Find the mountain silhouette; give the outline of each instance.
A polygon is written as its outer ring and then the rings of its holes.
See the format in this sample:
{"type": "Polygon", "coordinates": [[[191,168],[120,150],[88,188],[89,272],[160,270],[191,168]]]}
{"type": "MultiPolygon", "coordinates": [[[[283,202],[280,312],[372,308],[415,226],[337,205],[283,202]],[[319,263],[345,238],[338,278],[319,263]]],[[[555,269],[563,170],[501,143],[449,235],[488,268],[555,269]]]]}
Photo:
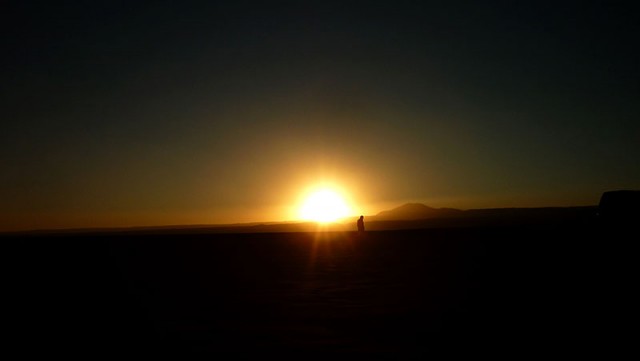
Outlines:
{"type": "Polygon", "coordinates": [[[496,208],[463,210],[451,208],[435,208],[419,203],[408,203],[403,205],[365,218],[371,230],[384,229],[447,227],[488,226],[505,226],[543,224],[547,225],[556,224],[566,224],[570,222],[577,222],[588,223],[594,219],[598,206],[556,207],[512,208],[496,208]]]}
{"type": "Polygon", "coordinates": [[[435,218],[440,218],[457,217],[462,215],[464,211],[458,209],[448,208],[433,208],[420,203],[408,203],[390,210],[380,212],[374,216],[376,220],[413,220],[435,218]]]}
{"type": "Polygon", "coordinates": [[[640,214],[640,191],[636,190],[617,190],[615,191],[609,191],[602,194],[599,205],[599,211],[601,216],[607,218],[638,218],[640,214]]]}

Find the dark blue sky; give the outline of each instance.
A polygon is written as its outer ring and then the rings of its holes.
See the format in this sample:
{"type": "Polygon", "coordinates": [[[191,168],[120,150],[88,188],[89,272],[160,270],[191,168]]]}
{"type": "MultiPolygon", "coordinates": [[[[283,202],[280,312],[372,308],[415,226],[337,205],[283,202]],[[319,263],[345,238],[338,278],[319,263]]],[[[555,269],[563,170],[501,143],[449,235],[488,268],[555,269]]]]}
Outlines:
{"type": "Polygon", "coordinates": [[[76,1],[64,2],[10,2],[3,14],[1,103],[3,126],[0,135],[0,212],[2,229],[288,220],[304,187],[325,182],[342,187],[359,213],[369,214],[412,200],[440,207],[478,208],[512,206],[555,206],[596,204],[603,190],[640,187],[640,69],[638,8],[623,1],[518,1],[260,2],[240,1],[218,2],[161,1],[149,2],[76,1]]]}

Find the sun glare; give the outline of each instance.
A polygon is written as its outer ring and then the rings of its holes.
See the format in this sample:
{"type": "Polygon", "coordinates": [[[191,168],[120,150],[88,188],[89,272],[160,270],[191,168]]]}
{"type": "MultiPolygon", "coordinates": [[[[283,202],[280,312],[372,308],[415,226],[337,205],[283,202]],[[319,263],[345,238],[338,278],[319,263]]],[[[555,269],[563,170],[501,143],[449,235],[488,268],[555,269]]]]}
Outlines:
{"type": "Polygon", "coordinates": [[[349,215],[349,208],[343,198],[335,191],[328,189],[321,189],[313,192],[308,195],[299,211],[299,215],[301,219],[324,223],[328,222],[332,222],[349,215]]]}

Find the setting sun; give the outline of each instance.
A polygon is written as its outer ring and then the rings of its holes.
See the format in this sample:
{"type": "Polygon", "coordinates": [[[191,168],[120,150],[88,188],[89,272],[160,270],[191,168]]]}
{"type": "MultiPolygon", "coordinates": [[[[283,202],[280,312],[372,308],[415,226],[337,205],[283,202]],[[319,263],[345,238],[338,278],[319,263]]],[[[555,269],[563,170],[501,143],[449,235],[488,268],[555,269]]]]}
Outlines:
{"type": "Polygon", "coordinates": [[[311,192],[306,198],[299,211],[299,216],[301,219],[319,222],[332,222],[349,215],[350,208],[342,197],[337,192],[330,189],[322,189],[311,192]]]}

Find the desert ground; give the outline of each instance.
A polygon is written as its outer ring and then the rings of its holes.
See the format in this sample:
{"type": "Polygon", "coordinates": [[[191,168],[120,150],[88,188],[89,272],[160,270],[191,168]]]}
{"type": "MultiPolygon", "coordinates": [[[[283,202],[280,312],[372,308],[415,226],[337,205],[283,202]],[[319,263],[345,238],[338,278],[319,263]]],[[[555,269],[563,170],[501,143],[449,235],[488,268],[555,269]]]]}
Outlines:
{"type": "Polygon", "coordinates": [[[515,348],[522,355],[562,351],[568,355],[580,350],[612,352],[604,339],[620,331],[612,320],[626,316],[632,265],[619,260],[626,258],[622,239],[599,228],[580,226],[558,227],[451,228],[411,230],[371,231],[360,237],[356,232],[214,233],[94,233],[3,236],[7,326],[23,354],[38,353],[75,355],[188,355],[275,356],[287,358],[365,357],[374,356],[403,357],[428,355],[447,344],[453,350],[483,350],[494,354],[515,348]]]}

